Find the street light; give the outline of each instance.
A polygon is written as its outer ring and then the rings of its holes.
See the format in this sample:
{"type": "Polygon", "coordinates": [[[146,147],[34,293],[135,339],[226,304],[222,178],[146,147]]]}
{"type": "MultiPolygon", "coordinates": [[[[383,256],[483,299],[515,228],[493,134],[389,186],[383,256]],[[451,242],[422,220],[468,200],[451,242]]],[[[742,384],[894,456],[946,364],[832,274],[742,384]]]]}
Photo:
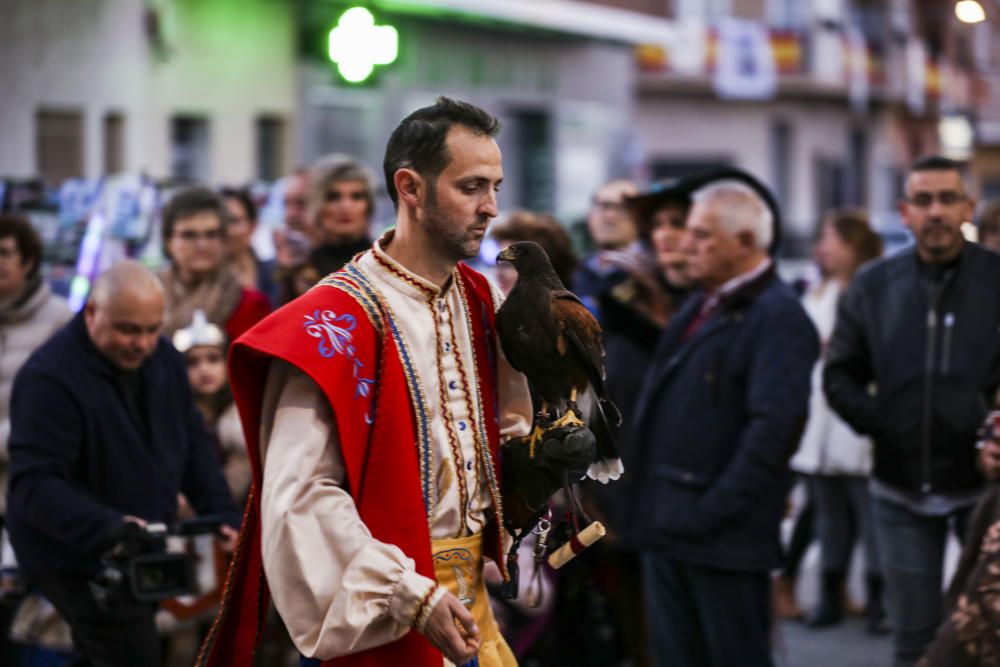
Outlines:
{"type": "Polygon", "coordinates": [[[955,4],[955,13],[957,18],[964,23],[978,23],[984,21],[986,17],[983,7],[977,0],[961,0],[955,4]]]}

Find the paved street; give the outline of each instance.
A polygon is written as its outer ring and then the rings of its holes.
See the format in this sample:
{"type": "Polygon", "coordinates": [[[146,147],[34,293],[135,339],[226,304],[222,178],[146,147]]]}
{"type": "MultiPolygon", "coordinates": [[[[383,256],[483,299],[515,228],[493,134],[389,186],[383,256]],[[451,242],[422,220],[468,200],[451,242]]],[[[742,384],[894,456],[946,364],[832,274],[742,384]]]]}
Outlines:
{"type": "Polygon", "coordinates": [[[780,626],[777,644],[780,648],[777,663],[778,667],[889,667],[891,657],[890,640],[886,637],[873,637],[865,633],[863,618],[850,618],[837,628],[818,630],[810,630],[800,623],[786,622],[780,626]]]}

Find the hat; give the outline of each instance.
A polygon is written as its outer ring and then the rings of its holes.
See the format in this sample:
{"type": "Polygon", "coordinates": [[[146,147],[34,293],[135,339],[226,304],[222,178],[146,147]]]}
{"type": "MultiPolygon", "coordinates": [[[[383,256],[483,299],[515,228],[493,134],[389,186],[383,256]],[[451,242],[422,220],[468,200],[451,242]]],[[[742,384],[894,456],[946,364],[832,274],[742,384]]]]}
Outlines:
{"type": "Polygon", "coordinates": [[[225,336],[219,327],[207,321],[204,311],[199,309],[194,311],[191,323],[188,327],[176,331],[172,339],[175,348],[183,354],[195,347],[205,346],[224,347],[226,343],[225,336]]]}
{"type": "Polygon", "coordinates": [[[756,192],[762,199],[773,215],[773,233],[769,254],[776,255],[781,238],[781,214],[777,201],[770,189],[750,173],[735,167],[723,167],[684,177],[667,179],[652,184],[645,192],[625,199],[625,203],[640,228],[645,227],[654,211],[667,203],[674,202],[690,207],[692,194],[701,188],[714,182],[725,180],[734,180],[744,183],[756,192]]]}

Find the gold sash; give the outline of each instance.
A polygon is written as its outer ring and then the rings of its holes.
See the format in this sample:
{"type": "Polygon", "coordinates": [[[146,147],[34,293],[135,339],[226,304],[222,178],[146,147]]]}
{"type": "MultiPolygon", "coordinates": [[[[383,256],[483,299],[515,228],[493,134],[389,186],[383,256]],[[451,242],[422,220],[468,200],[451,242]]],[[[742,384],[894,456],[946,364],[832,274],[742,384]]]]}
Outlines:
{"type": "MultiPolygon", "coordinates": [[[[468,608],[479,628],[482,643],[478,656],[478,667],[517,667],[516,659],[500,632],[492,613],[483,575],[482,533],[466,537],[432,541],[433,560],[437,582],[444,586],[468,608]]],[[[453,664],[445,660],[446,666],[453,664]]]]}

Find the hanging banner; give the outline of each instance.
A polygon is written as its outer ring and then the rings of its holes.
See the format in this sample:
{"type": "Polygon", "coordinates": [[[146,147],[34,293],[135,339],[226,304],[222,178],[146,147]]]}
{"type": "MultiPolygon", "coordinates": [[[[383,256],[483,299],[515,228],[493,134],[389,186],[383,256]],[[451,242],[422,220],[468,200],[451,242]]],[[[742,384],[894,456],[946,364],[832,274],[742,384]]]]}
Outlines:
{"type": "Polygon", "coordinates": [[[761,24],[746,20],[727,18],[719,23],[718,32],[719,39],[714,82],[715,91],[720,97],[739,99],[769,99],[775,95],[777,87],[777,73],[769,34],[761,24]]]}

